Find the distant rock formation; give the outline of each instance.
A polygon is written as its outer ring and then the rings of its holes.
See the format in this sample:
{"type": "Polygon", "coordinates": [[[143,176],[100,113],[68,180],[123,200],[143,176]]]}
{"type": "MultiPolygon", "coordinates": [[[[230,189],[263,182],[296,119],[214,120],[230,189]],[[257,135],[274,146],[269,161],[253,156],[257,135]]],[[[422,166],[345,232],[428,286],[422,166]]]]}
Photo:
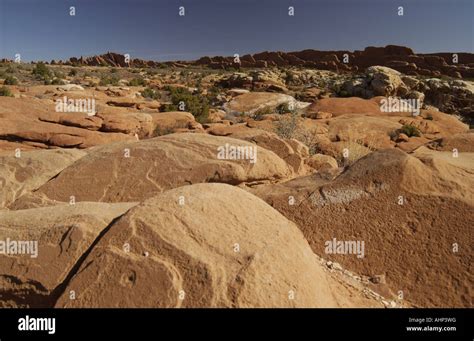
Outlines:
{"type": "Polygon", "coordinates": [[[100,55],[88,57],[71,57],[67,62],[52,60],[50,64],[54,65],[58,65],[97,66],[122,67],[159,67],[160,65],[177,66],[183,66],[182,62],[164,62],[166,63],[152,61],[148,61],[140,59],[129,59],[125,57],[127,56],[122,54],[111,52],[107,52],[107,53],[100,55]]]}
{"type": "Polygon", "coordinates": [[[195,64],[208,66],[214,68],[243,67],[299,66],[334,71],[358,71],[374,65],[386,66],[408,75],[420,75],[436,77],[443,75],[459,78],[467,78],[474,77],[474,53],[457,53],[457,64],[453,61],[455,53],[416,54],[412,49],[402,46],[388,45],[384,47],[368,47],[361,51],[319,51],[310,49],[296,52],[263,52],[251,55],[245,55],[240,58],[240,63],[234,63],[234,57],[203,57],[196,61],[195,64]]]}
{"type": "Polygon", "coordinates": [[[235,63],[235,57],[216,56],[212,57],[206,56],[194,61],[174,61],[164,62],[148,61],[140,59],[130,59],[128,62],[124,55],[111,52],[102,55],[89,57],[71,58],[66,62],[52,60],[50,64],[126,67],[158,67],[163,65],[172,66],[201,65],[216,69],[239,68],[260,68],[293,66],[341,72],[347,71],[354,72],[361,71],[371,66],[386,66],[408,75],[415,76],[419,75],[432,77],[449,76],[455,78],[474,78],[474,53],[448,53],[416,54],[411,48],[393,45],[388,45],[384,47],[368,47],[361,51],[321,51],[309,49],[295,52],[261,52],[252,55],[248,54],[240,57],[240,63],[235,63]]]}

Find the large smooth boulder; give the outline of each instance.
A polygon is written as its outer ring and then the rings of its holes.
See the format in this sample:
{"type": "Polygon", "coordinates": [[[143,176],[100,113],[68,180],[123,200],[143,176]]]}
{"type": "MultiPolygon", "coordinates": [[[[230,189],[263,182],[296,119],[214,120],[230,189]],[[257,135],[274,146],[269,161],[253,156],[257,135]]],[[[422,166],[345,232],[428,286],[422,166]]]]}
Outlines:
{"type": "Polygon", "coordinates": [[[223,184],[199,184],[171,190],[149,199],[131,210],[112,225],[83,262],[76,274],[66,286],[56,305],[58,307],[300,307],[335,307],[339,305],[332,294],[329,279],[297,227],[263,201],[241,189],[223,184]],[[70,291],[76,292],[75,299],[70,299],[70,291]]]}
{"type": "Polygon", "coordinates": [[[129,143],[119,143],[97,148],[91,151],[87,155],[36,191],[36,195],[44,195],[54,200],[69,201],[70,196],[74,196],[77,201],[102,201],[107,202],[140,201],[169,189],[185,185],[206,182],[219,182],[233,184],[257,181],[274,181],[288,178],[292,173],[286,162],[274,153],[252,143],[227,137],[212,136],[205,134],[183,133],[167,135],[161,137],[129,143]],[[229,151],[231,147],[245,147],[250,151],[256,151],[256,163],[249,159],[219,159],[219,149],[225,149],[227,144],[229,151]]]}
{"type": "Polygon", "coordinates": [[[474,153],[461,152],[458,157],[453,157],[452,152],[441,152],[420,148],[410,155],[395,148],[373,152],[355,163],[333,181],[313,180],[305,183],[295,180],[275,185],[266,185],[255,188],[251,191],[265,200],[300,227],[315,253],[340,264],[345,268],[370,278],[384,274],[387,283],[378,285],[375,289],[386,293],[385,297],[395,299],[402,292],[404,301],[415,306],[428,307],[467,307],[471,305],[473,279],[469,274],[471,263],[470,246],[473,242],[472,223],[474,216],[474,180],[472,175],[474,168],[474,153]],[[326,252],[326,242],[335,239],[339,241],[357,241],[365,243],[364,256],[359,258],[354,253],[336,254],[326,252]],[[293,196],[294,204],[289,206],[288,197],[293,196]]]}
{"type": "Polygon", "coordinates": [[[309,157],[309,148],[299,141],[294,139],[286,139],[280,138],[277,134],[263,130],[254,128],[250,128],[244,125],[235,125],[229,126],[219,125],[208,130],[208,133],[219,136],[227,136],[248,141],[268,150],[272,151],[285,161],[291,167],[295,174],[303,175],[309,171],[305,166],[305,159],[309,157]]]}
{"type": "Polygon", "coordinates": [[[369,115],[380,116],[385,114],[381,112],[379,102],[375,99],[368,100],[356,97],[352,97],[350,98],[324,98],[317,101],[307,107],[305,111],[307,116],[310,117],[319,112],[324,112],[332,114],[333,117],[349,114],[356,115],[369,115]]]}
{"type": "Polygon", "coordinates": [[[117,217],[123,214],[135,204],[131,203],[108,204],[104,203],[78,203],[74,205],[64,205],[16,211],[0,211],[0,241],[6,245],[8,252],[0,254],[0,307],[53,307],[62,284],[77,271],[76,264],[88,251],[103,230],[117,217]],[[20,242],[28,246],[22,249],[28,252],[22,253],[14,253],[12,245],[20,242]]]}

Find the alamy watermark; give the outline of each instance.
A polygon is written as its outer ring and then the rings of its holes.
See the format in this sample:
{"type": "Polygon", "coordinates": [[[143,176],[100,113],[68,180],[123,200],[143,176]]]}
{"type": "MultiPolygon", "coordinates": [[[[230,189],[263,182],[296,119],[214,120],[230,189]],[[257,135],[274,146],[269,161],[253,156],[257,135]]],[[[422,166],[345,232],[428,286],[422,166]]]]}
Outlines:
{"type": "Polygon", "coordinates": [[[226,143],[224,146],[220,146],[217,148],[218,152],[216,157],[221,160],[249,160],[250,163],[255,164],[257,161],[257,146],[251,146],[247,145],[241,146],[237,146],[226,143]]]}
{"type": "Polygon", "coordinates": [[[411,112],[413,116],[417,116],[420,114],[420,110],[422,105],[420,99],[403,99],[396,97],[392,97],[390,96],[381,100],[380,104],[380,108],[381,112],[394,113],[407,112],[411,112]]]}
{"type": "Polygon", "coordinates": [[[0,240],[0,254],[5,255],[30,255],[31,258],[37,258],[38,254],[38,241],[29,241],[11,240],[9,237],[5,240],[0,240]]]}
{"type": "Polygon", "coordinates": [[[357,258],[364,258],[365,254],[365,242],[358,240],[342,241],[335,238],[325,242],[325,254],[333,254],[348,255],[352,254],[357,256],[357,258]]]}
{"type": "Polygon", "coordinates": [[[85,113],[89,116],[94,116],[96,112],[95,99],[93,98],[88,98],[74,99],[64,96],[64,97],[56,100],[56,104],[55,108],[56,112],[74,112],[85,113]]]}

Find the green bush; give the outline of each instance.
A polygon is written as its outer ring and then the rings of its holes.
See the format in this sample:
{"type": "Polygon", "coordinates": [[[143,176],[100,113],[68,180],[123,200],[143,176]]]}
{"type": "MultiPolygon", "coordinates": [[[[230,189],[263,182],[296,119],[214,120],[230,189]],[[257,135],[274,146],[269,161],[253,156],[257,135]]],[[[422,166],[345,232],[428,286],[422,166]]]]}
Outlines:
{"type": "Polygon", "coordinates": [[[13,97],[13,96],[9,88],[5,86],[2,86],[0,89],[0,96],[13,97]]]}
{"type": "Polygon", "coordinates": [[[58,78],[54,78],[50,83],[52,85],[64,85],[65,83],[62,79],[58,78]]]}
{"type": "Polygon", "coordinates": [[[268,107],[264,108],[259,109],[251,115],[251,119],[252,118],[257,121],[258,121],[262,120],[265,115],[273,114],[273,111],[268,107]]]}
{"type": "Polygon", "coordinates": [[[403,133],[409,137],[413,137],[414,136],[418,137],[421,136],[421,133],[418,128],[412,125],[406,124],[402,126],[402,127],[400,130],[401,133],[403,133]]]}
{"type": "Polygon", "coordinates": [[[99,85],[104,86],[108,85],[112,85],[114,86],[118,85],[119,80],[118,77],[112,76],[102,76],[100,80],[99,85]]]}
{"type": "Polygon", "coordinates": [[[340,96],[338,97],[350,97],[350,95],[346,90],[343,90],[339,91],[338,95],[340,96]]]}
{"type": "Polygon", "coordinates": [[[131,79],[128,83],[129,83],[129,86],[146,86],[147,84],[147,83],[143,78],[139,77],[131,79]]]}
{"type": "Polygon", "coordinates": [[[183,102],[184,106],[184,110],[193,114],[198,122],[206,122],[209,112],[209,103],[207,97],[198,95],[193,95],[188,89],[179,87],[171,87],[169,86],[165,88],[169,93],[170,98],[172,104],[164,106],[164,111],[177,111],[181,109],[180,106],[183,102]]]}
{"type": "Polygon", "coordinates": [[[77,70],[75,69],[71,69],[71,71],[67,74],[71,77],[73,77],[77,76],[77,70]]]}
{"type": "Polygon", "coordinates": [[[152,77],[158,75],[159,73],[157,69],[153,68],[148,68],[150,69],[146,69],[146,71],[147,75],[152,76],[152,77]]]}
{"type": "Polygon", "coordinates": [[[17,85],[18,83],[18,79],[12,76],[7,76],[4,81],[4,84],[7,85],[17,85]]]}
{"type": "Polygon", "coordinates": [[[40,79],[45,80],[52,77],[52,74],[48,67],[43,63],[41,62],[39,63],[37,63],[32,71],[32,74],[36,76],[36,77],[40,79]]]}
{"type": "Polygon", "coordinates": [[[156,137],[170,134],[174,133],[174,131],[173,129],[168,127],[164,128],[157,126],[155,130],[154,131],[153,136],[156,137]]]}
{"type": "Polygon", "coordinates": [[[55,77],[60,79],[64,79],[65,77],[64,73],[60,71],[55,71],[54,74],[55,77]]]}
{"type": "Polygon", "coordinates": [[[13,66],[9,65],[6,69],[5,72],[8,73],[15,73],[16,71],[16,70],[13,66]]]}
{"type": "Polygon", "coordinates": [[[277,113],[281,114],[292,113],[294,112],[294,109],[290,108],[289,104],[287,103],[283,103],[279,105],[276,108],[277,113]]]}
{"type": "Polygon", "coordinates": [[[159,94],[154,90],[150,88],[146,87],[141,93],[142,96],[149,99],[157,99],[159,98],[159,94]]]}

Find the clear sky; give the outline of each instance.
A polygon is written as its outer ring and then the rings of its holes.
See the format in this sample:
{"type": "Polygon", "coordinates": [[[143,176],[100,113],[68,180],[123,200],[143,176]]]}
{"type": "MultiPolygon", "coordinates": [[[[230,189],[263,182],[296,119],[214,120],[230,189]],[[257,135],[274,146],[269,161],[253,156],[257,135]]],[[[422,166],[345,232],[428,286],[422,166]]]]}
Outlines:
{"type": "Polygon", "coordinates": [[[205,55],[227,55],[253,53],[267,50],[276,51],[294,51],[309,48],[324,50],[349,50],[362,49],[368,46],[383,46],[390,44],[409,46],[419,53],[442,52],[474,52],[474,0],[0,0],[0,57],[13,59],[16,52],[20,53],[24,61],[36,60],[67,59],[73,56],[89,56],[111,51],[130,54],[132,58],[139,58],[155,60],[193,60],[205,55]],[[185,17],[178,16],[178,6],[185,6],[185,17]],[[288,6],[295,6],[295,17],[288,16],[288,6]],[[76,6],[76,16],[69,16],[69,6],[76,6]],[[397,6],[404,6],[404,16],[397,16],[397,6]]]}

